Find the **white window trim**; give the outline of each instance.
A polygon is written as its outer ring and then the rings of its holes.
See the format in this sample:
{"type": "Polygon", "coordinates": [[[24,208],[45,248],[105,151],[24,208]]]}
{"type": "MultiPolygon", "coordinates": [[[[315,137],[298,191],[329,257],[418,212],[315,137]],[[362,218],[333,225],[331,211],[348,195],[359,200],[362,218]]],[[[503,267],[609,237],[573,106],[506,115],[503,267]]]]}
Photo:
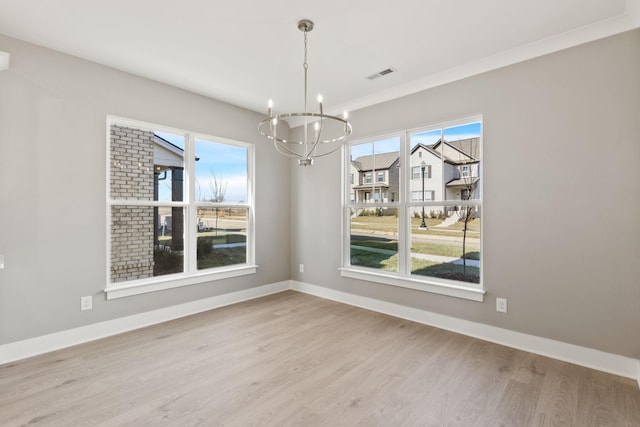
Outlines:
{"type": "MultiPolygon", "coordinates": [[[[108,300],[168,289],[232,278],[256,273],[258,267],[255,262],[255,145],[226,138],[199,133],[117,116],[106,116],[106,228],[107,232],[106,271],[106,286],[104,290],[108,300]],[[188,200],[180,202],[112,200],[110,192],[110,131],[112,125],[122,125],[139,129],[185,135],[189,140],[185,147],[185,156],[191,164],[189,170],[194,171],[195,156],[191,152],[195,139],[204,140],[242,147],[247,149],[247,203],[229,204],[217,204],[212,206],[224,207],[247,208],[249,213],[247,219],[247,263],[233,265],[207,270],[196,270],[193,265],[187,265],[186,272],[124,282],[110,283],[111,246],[111,206],[116,205],[183,206],[203,204],[194,200],[195,192],[195,181],[189,176],[185,176],[185,196],[188,200]]],[[[196,210],[191,208],[191,215],[184,215],[187,222],[186,230],[191,225],[197,226],[196,210]]],[[[185,232],[185,245],[195,254],[197,241],[185,232]]]]}
{"type": "MultiPolygon", "coordinates": [[[[409,254],[410,240],[398,243],[398,253],[399,259],[404,259],[406,263],[399,263],[397,272],[387,272],[371,268],[350,265],[350,238],[346,238],[350,231],[350,222],[349,207],[362,207],[343,198],[342,211],[342,244],[343,266],[338,269],[342,277],[378,283],[474,301],[483,302],[486,292],[483,287],[484,280],[484,256],[480,260],[480,284],[460,282],[425,276],[423,277],[409,274],[411,261],[409,254]]],[[[392,137],[400,137],[400,154],[401,164],[409,165],[410,151],[406,142],[411,134],[436,129],[448,128],[475,122],[484,122],[481,114],[462,119],[434,124],[430,126],[403,130],[388,134],[383,134],[364,139],[351,141],[345,145],[343,152],[343,172],[349,159],[349,150],[351,146],[382,140],[392,137]]],[[[442,206],[444,200],[432,201],[411,201],[408,191],[412,177],[412,167],[404,167],[400,177],[399,188],[401,202],[387,203],[376,203],[382,207],[396,207],[400,209],[406,208],[406,215],[398,215],[398,230],[404,230],[405,236],[411,236],[410,229],[409,211],[411,207],[422,206],[442,206]]],[[[479,191],[480,196],[479,200],[462,201],[458,200],[446,200],[447,204],[465,205],[470,204],[482,207],[483,203],[482,191],[483,184],[481,180],[479,191]]],[[[484,255],[484,239],[480,240],[480,252],[484,255]]],[[[481,230],[484,230],[484,215],[480,215],[481,230]]],[[[343,185],[343,194],[349,190],[348,185],[343,185]]],[[[347,176],[343,173],[343,184],[348,182],[347,176]]],[[[484,124],[481,128],[481,141],[483,138],[484,124]]],[[[484,148],[482,143],[480,150],[482,154],[484,148]]]]}

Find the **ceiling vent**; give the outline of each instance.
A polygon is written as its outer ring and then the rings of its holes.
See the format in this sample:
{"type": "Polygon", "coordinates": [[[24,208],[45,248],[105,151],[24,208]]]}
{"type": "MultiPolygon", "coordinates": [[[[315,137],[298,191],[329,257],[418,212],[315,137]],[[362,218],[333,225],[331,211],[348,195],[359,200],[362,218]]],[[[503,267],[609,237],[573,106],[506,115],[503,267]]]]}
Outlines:
{"type": "Polygon", "coordinates": [[[391,67],[384,70],[378,72],[367,77],[367,79],[372,80],[376,79],[383,76],[396,72],[396,71],[398,71],[391,67]]]}

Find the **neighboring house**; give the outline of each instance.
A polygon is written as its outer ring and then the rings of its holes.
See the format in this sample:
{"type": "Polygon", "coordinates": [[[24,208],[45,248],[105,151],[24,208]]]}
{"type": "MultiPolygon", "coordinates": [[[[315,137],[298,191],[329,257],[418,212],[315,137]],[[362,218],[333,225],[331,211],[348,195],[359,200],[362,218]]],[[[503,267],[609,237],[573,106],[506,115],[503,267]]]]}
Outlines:
{"type": "MultiPolygon", "coordinates": [[[[410,173],[409,188],[411,201],[464,200],[479,198],[480,162],[480,138],[469,138],[455,141],[438,140],[434,145],[417,144],[410,152],[410,173]]],[[[359,157],[351,162],[350,175],[350,200],[355,203],[384,203],[397,201],[399,193],[399,151],[359,157]]],[[[429,210],[444,211],[442,207],[432,206],[429,210]]],[[[447,216],[453,212],[446,212],[447,216]]]]}
{"type": "MultiPolygon", "coordinates": [[[[410,183],[411,201],[456,200],[479,199],[480,161],[480,138],[475,137],[454,141],[439,140],[434,144],[430,145],[418,144],[411,151],[410,159],[411,175],[410,183]],[[424,196],[423,192],[423,166],[424,168],[424,196]]],[[[429,209],[436,211],[444,209],[436,206],[429,209]]],[[[443,212],[449,215],[453,212],[443,212]]]]}
{"type": "Polygon", "coordinates": [[[399,193],[399,178],[398,174],[399,156],[399,151],[387,153],[363,156],[357,158],[351,162],[350,175],[351,192],[350,196],[352,201],[356,203],[385,203],[397,201],[399,193]]]}

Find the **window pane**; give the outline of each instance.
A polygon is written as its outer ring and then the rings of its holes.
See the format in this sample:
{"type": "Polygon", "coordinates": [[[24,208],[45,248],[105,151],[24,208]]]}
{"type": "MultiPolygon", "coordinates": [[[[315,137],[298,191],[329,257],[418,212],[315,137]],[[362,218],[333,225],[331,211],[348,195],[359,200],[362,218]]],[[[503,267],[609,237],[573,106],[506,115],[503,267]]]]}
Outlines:
{"type": "Polygon", "coordinates": [[[248,198],[247,185],[247,173],[248,161],[247,148],[203,140],[195,139],[196,161],[196,201],[204,201],[218,203],[246,203],[248,198]]]}
{"type": "Polygon", "coordinates": [[[154,137],[153,132],[115,125],[111,125],[110,133],[110,198],[115,199],[140,200],[153,200],[154,194],[154,173],[153,169],[154,143],[154,137]]]}
{"type": "Polygon", "coordinates": [[[185,140],[184,136],[161,132],[154,132],[154,152],[153,156],[154,162],[155,195],[153,200],[162,201],[183,201],[184,187],[184,154],[185,140]]]}
{"type": "Polygon", "coordinates": [[[393,208],[375,208],[373,209],[351,209],[351,228],[350,255],[351,265],[380,269],[386,271],[398,272],[398,225],[397,210],[393,208]]]}
{"type": "Polygon", "coordinates": [[[111,283],[148,278],[161,275],[183,272],[184,267],[183,256],[183,225],[184,212],[183,208],[114,205],[111,209],[111,283]]]}
{"type": "Polygon", "coordinates": [[[480,171],[480,141],[481,123],[473,123],[449,128],[443,130],[446,143],[441,146],[443,156],[448,162],[445,166],[446,200],[461,200],[480,199],[479,189],[480,171]]]}
{"type": "Polygon", "coordinates": [[[480,210],[478,206],[449,206],[441,207],[428,206],[415,208],[411,221],[411,272],[415,275],[434,277],[473,283],[479,283],[480,277],[480,210]],[[423,208],[425,214],[424,222],[422,216],[423,208]]]}
{"type": "Polygon", "coordinates": [[[350,173],[356,177],[350,185],[350,194],[354,195],[354,203],[367,203],[372,202],[385,203],[398,201],[396,196],[399,192],[399,162],[400,140],[398,136],[377,141],[349,146],[351,160],[350,173]]]}
{"type": "Polygon", "coordinates": [[[198,221],[197,246],[197,266],[199,270],[217,267],[247,263],[247,226],[248,210],[243,208],[230,208],[200,207],[197,209],[198,221]]]}

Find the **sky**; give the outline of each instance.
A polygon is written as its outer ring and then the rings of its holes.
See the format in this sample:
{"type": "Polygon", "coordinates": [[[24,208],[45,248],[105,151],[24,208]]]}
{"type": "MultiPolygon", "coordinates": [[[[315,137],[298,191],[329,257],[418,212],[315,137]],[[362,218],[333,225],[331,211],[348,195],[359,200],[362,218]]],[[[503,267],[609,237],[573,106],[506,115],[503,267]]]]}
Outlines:
{"type": "MultiPolygon", "coordinates": [[[[478,122],[459,126],[422,132],[411,134],[411,148],[420,143],[427,145],[433,144],[439,140],[443,130],[445,140],[452,141],[474,137],[479,137],[481,130],[481,123],[478,122]]],[[[370,143],[355,145],[351,146],[351,155],[354,160],[361,156],[376,154],[381,154],[400,150],[400,137],[391,138],[380,140],[370,143]]]]}
{"type": "MultiPolygon", "coordinates": [[[[214,181],[214,177],[220,187],[226,186],[224,203],[245,202],[247,199],[247,148],[238,147],[206,140],[195,139],[196,168],[196,200],[208,200],[213,197],[211,188],[214,181]]],[[[183,149],[185,145],[184,136],[155,131],[157,135],[183,149]]],[[[159,200],[170,200],[170,180],[161,181],[159,189],[159,200]]]]}

